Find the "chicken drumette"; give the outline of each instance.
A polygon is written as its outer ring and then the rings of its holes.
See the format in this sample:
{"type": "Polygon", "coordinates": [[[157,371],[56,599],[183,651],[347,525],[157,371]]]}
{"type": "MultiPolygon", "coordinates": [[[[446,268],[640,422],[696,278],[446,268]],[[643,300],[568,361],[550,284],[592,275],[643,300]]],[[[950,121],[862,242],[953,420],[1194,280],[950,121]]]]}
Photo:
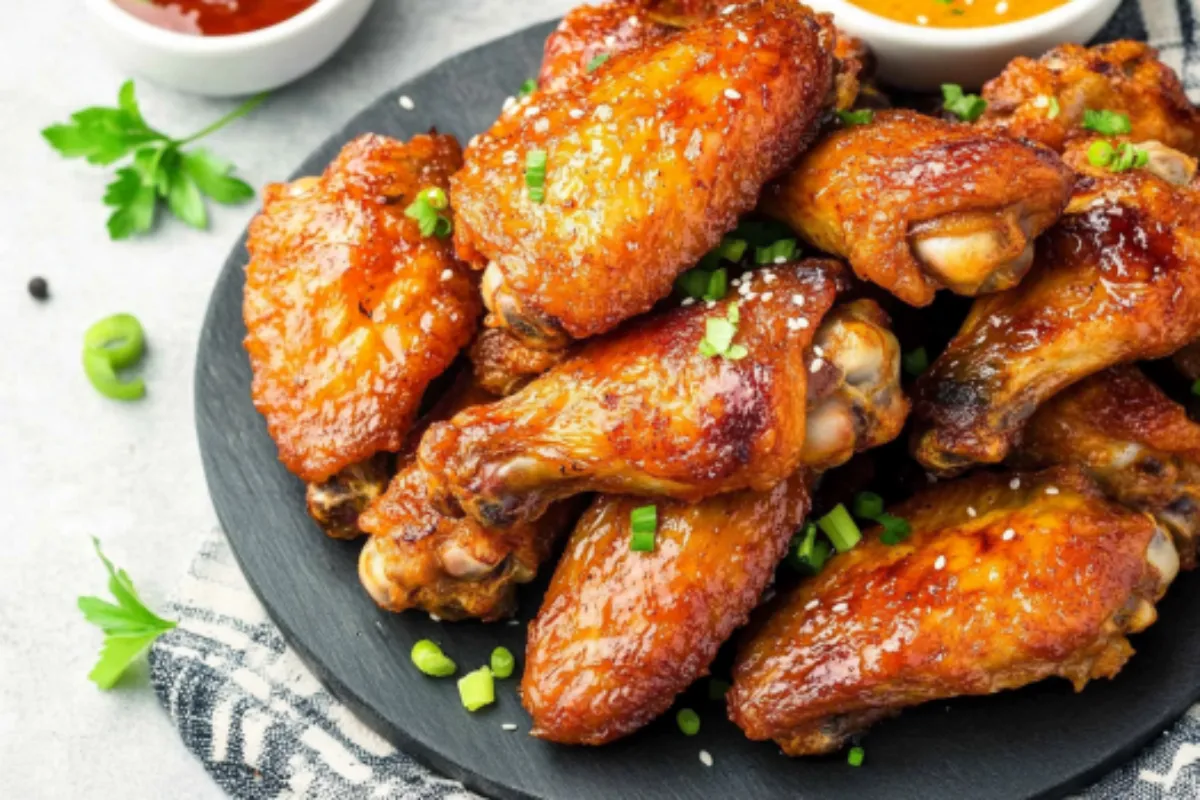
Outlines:
{"type": "Polygon", "coordinates": [[[657,528],[654,553],[630,551],[631,510],[648,503],[643,497],[601,495],[575,528],[529,636],[521,697],[534,722],[533,735],[559,742],[601,744],[632,732],[668,708],[677,694],[706,672],[718,648],[757,604],[790,539],[808,512],[807,486],[816,469],[832,468],[855,452],[884,443],[899,434],[908,407],[899,384],[899,347],[881,310],[871,301],[861,300],[833,309],[814,338],[813,356],[826,362],[809,383],[808,423],[803,470],[768,491],[745,490],[692,504],[675,501],[657,501],[657,528]]]}
{"type": "Polygon", "coordinates": [[[1015,289],[977,299],[959,333],[916,386],[914,413],[916,418],[915,455],[930,471],[952,473],[974,462],[995,463],[1004,460],[1018,432],[1039,405],[1065,387],[1107,367],[1124,362],[1167,356],[1200,335],[1200,190],[1173,184],[1142,168],[1116,174],[1087,165],[1085,155],[1072,148],[1065,160],[1090,173],[1081,178],[1063,219],[1040,240],[1032,273],[1015,289]]]}
{"type": "Polygon", "coordinates": [[[1173,536],[1184,568],[1195,567],[1200,529],[1200,426],[1188,419],[1185,409],[1168,397],[1135,366],[1120,366],[1101,372],[1062,392],[1039,408],[1024,430],[1012,460],[1023,467],[1073,463],[1083,468],[1110,497],[1129,507],[1151,513],[1173,536]]]}
{"type": "Polygon", "coordinates": [[[357,498],[382,487],[381,474],[370,460],[379,453],[400,449],[428,383],[446,369],[473,334],[480,308],[478,291],[469,269],[454,257],[449,240],[421,235],[417,222],[403,213],[422,189],[448,187],[450,174],[462,163],[458,144],[450,136],[417,136],[407,143],[367,134],[346,145],[323,175],[266,187],[263,210],[250,226],[244,302],[245,344],[254,374],[253,397],[288,469],[309,483],[333,482],[313,489],[309,496],[336,533],[353,533],[343,525],[357,498]]]}
{"type": "Polygon", "coordinates": [[[728,701],[730,716],[752,740],[774,739],[790,756],[830,752],[875,722],[919,703],[962,695],[989,694],[1061,675],[1080,689],[1091,679],[1115,675],[1133,652],[1125,634],[1142,630],[1156,619],[1155,605],[1178,570],[1178,559],[1170,539],[1149,517],[1104,499],[1082,472],[1064,467],[1033,475],[979,475],[936,486],[891,510],[911,523],[914,533],[899,545],[884,544],[873,529],[858,547],[835,558],[820,575],[800,585],[740,648],[728,701]]]}
{"type": "Polygon", "coordinates": [[[464,168],[452,179],[456,207],[455,243],[460,255],[484,271],[483,293],[491,325],[506,327],[536,346],[548,348],[610,330],[624,320],[644,312],[669,293],[677,275],[694,265],[755,203],[762,186],[802,150],[834,94],[833,28],[801,4],[778,0],[746,3],[661,43],[619,53],[567,88],[554,93],[536,92],[514,105],[467,152],[464,168]]]}
{"type": "Polygon", "coordinates": [[[880,285],[911,305],[927,305],[940,287],[968,295],[998,291],[1016,285],[1032,264],[1035,238],[1058,219],[1069,197],[1073,174],[1052,151],[1001,135],[903,110],[876,112],[872,121],[834,131],[805,153],[791,172],[768,187],[760,204],[765,212],[784,221],[815,247],[847,258],[858,276],[880,285]]]}
{"type": "Polygon", "coordinates": [[[719,302],[678,307],[636,320],[615,333],[587,343],[577,354],[509,397],[467,410],[430,428],[420,444],[420,460],[425,469],[445,484],[439,493],[448,509],[457,506],[484,524],[500,526],[536,518],[553,499],[589,491],[663,496],[690,501],[743,488],[769,489],[799,468],[805,439],[807,383],[823,367],[823,361],[806,362],[815,329],[834,300],[841,268],[832,261],[807,261],[748,273],[738,280],[738,290],[719,302]]]}

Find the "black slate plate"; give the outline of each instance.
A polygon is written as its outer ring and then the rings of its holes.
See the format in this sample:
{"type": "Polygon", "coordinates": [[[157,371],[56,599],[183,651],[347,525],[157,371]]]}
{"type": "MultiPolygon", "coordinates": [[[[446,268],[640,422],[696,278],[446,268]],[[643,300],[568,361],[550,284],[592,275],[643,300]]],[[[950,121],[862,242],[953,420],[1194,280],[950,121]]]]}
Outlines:
{"type": "MultiPolygon", "coordinates": [[[[356,579],[357,544],[328,540],[305,515],[302,485],[280,465],[264,424],[249,400],[250,369],[242,347],[241,297],[246,256],[243,240],[234,248],[214,291],[200,342],[196,374],[196,416],[205,470],[217,513],[249,581],[284,634],[333,693],[389,739],[477,791],[506,797],[587,798],[929,798],[973,799],[1056,796],[1086,784],[1127,758],[1200,696],[1200,579],[1184,575],[1161,605],[1161,621],[1133,641],[1139,653],[1115,681],[1100,681],[1078,696],[1061,680],[998,696],[931,704],[877,726],[866,739],[867,766],[850,769],[842,758],[790,760],[770,744],[748,742],[716,706],[698,697],[688,699],[705,720],[701,734],[688,739],[668,717],[624,741],[599,749],[571,749],[527,737],[529,721],[516,699],[515,680],[500,682],[497,705],[473,715],[461,709],[454,681],[426,679],[409,664],[409,649],[418,638],[434,638],[466,669],[486,663],[491,649],[500,644],[523,654],[525,625],[439,624],[420,614],[393,615],[377,610],[356,579]],[[706,769],[697,758],[701,747],[712,753],[716,765],[706,769]],[[502,732],[505,722],[517,723],[518,732],[502,732]]],[[[296,175],[319,173],[346,140],[372,130],[403,138],[435,126],[464,140],[489,126],[505,98],[535,72],[549,25],[539,25],[455,58],[380,98],[337,132],[298,168],[296,175]],[[403,111],[396,102],[401,93],[414,99],[415,111],[403,111]]],[[[522,597],[522,622],[536,612],[541,587],[533,586],[522,597]]]]}

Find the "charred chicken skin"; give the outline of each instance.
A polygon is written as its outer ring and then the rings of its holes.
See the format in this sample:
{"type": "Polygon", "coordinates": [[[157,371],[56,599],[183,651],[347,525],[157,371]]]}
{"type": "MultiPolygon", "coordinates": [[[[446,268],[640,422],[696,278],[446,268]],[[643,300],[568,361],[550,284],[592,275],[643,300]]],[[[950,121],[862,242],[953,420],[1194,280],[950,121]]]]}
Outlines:
{"type": "Polygon", "coordinates": [[[1200,536],[1200,427],[1189,419],[1184,408],[1169,398],[1135,366],[1120,366],[1101,372],[1068,389],[1041,406],[1025,428],[1013,462],[1024,465],[1076,464],[1086,471],[1109,497],[1129,507],[1150,513],[1172,534],[1184,568],[1195,567],[1200,536]]]}
{"type": "Polygon", "coordinates": [[[1115,676],[1133,651],[1125,635],[1145,629],[1156,617],[1154,606],[1177,571],[1178,559],[1170,540],[1150,517],[1106,500],[1080,471],[1064,468],[1029,476],[980,474],[931,488],[892,510],[912,523],[912,536],[896,546],[880,542],[877,530],[867,531],[862,544],[834,559],[820,575],[800,585],[741,647],[735,666],[734,683],[727,699],[731,719],[753,740],[773,739],[792,756],[831,752],[875,722],[916,704],[963,695],[986,695],[1060,675],[1081,689],[1090,679],[1115,676]]]}
{"type": "Polygon", "coordinates": [[[877,111],[872,122],[835,130],[803,155],[794,169],[766,189],[760,208],[787,223],[813,246],[848,259],[858,277],[880,285],[911,305],[928,305],[940,287],[967,295],[999,291],[1016,285],[1033,262],[1034,239],[1058,219],[1069,198],[1073,174],[1051,151],[998,134],[904,110],[877,111]]]}
{"type": "Polygon", "coordinates": [[[1022,426],[1041,403],[1066,387],[1098,371],[1120,363],[1167,356],[1200,334],[1200,191],[1171,184],[1142,168],[1118,174],[1098,172],[1081,178],[1063,219],[1040,240],[1032,273],[1015,289],[977,299],[957,336],[916,384],[914,413],[918,423],[914,443],[916,458],[931,471],[949,474],[975,462],[994,463],[1004,460],[1022,426]]]}
{"type": "Polygon", "coordinates": [[[1056,47],[1038,59],[1019,57],[1013,60],[1001,75],[986,84],[982,95],[988,104],[980,125],[1039,142],[1061,152],[1074,137],[1086,132],[1083,127],[1085,111],[1107,110],[1127,115],[1132,125],[1131,136],[1138,140],[1154,140],[1194,156],[1200,154],[1200,113],[1188,99],[1176,73],[1157,59],[1158,52],[1143,42],[1123,40],[1088,48],[1069,43],[1056,47]]]}
{"type": "Polygon", "coordinates": [[[825,469],[846,460],[853,453],[888,441],[900,433],[907,409],[899,381],[899,345],[886,326],[886,317],[871,300],[859,300],[832,310],[815,336],[812,358],[825,361],[809,382],[808,430],[802,471],[767,491],[746,490],[690,504],[674,501],[657,501],[657,533],[654,553],[633,552],[629,549],[631,512],[647,500],[625,496],[600,495],[574,530],[528,639],[521,699],[534,720],[533,735],[561,743],[601,744],[632,732],[667,709],[677,694],[706,672],[719,646],[745,621],[760,598],[793,533],[807,515],[809,466],[825,469]]]}
{"type": "Polygon", "coordinates": [[[462,163],[458,144],[450,136],[417,136],[407,143],[367,134],[347,144],[323,175],[266,187],[263,210],[250,225],[244,301],[245,341],[254,375],[252,394],[286,467],[306,482],[320,482],[381,452],[400,449],[429,381],[444,371],[473,335],[481,305],[470,270],[454,257],[449,241],[421,235],[417,222],[404,216],[404,210],[424,188],[448,188],[450,174],[462,163]]]}
{"type": "Polygon", "coordinates": [[[638,319],[613,334],[587,343],[580,352],[515,394],[488,405],[471,408],[428,430],[418,452],[424,469],[444,482],[441,498],[446,508],[458,507],[485,525],[501,526],[536,518],[554,499],[589,491],[669,497],[693,502],[712,495],[747,488],[767,490],[799,468],[805,440],[809,348],[817,326],[834,300],[841,268],[834,261],[807,261],[748,273],[739,280],[738,291],[715,303],[682,306],[638,319]],[[734,337],[723,342],[725,355],[701,349],[715,330],[734,337]]]}
{"type": "Polygon", "coordinates": [[[492,327],[506,327],[535,346],[553,349],[571,338],[592,337],[646,311],[671,291],[674,279],[714,247],[756,201],[761,187],[804,148],[833,99],[833,28],[798,2],[763,0],[742,5],[663,42],[615,55],[568,89],[553,93],[536,92],[514,105],[467,151],[465,164],[452,181],[456,208],[455,243],[461,257],[484,270],[483,294],[492,327]],[[533,198],[526,182],[527,165],[544,162],[544,199],[533,198]]]}

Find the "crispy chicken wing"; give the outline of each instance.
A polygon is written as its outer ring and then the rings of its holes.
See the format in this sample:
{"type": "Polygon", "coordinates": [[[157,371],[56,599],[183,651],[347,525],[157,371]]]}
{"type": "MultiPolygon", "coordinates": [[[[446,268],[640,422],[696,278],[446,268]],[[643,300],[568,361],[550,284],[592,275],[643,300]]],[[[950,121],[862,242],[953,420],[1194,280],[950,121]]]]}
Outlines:
{"type": "Polygon", "coordinates": [[[575,529],[530,634],[522,686],[523,703],[534,719],[533,735],[559,742],[599,744],[632,732],[666,709],[677,694],[706,672],[718,648],[758,602],[794,531],[807,513],[808,465],[824,469],[845,461],[854,452],[886,442],[900,433],[907,409],[899,381],[899,345],[886,327],[887,319],[873,301],[861,300],[833,309],[815,337],[812,357],[826,360],[809,384],[808,432],[803,461],[807,468],[768,491],[749,490],[716,497],[691,505],[677,501],[656,502],[658,529],[654,553],[633,552],[629,547],[630,512],[647,500],[626,496],[600,495],[575,529]]]}
{"type": "Polygon", "coordinates": [[[694,265],[755,203],[762,185],[802,150],[833,98],[833,30],[826,19],[789,0],[751,2],[668,39],[665,43],[618,54],[566,89],[555,93],[535,92],[515,105],[467,151],[464,168],[452,179],[456,210],[455,243],[461,257],[486,270],[482,287],[491,325],[506,327],[537,346],[555,347],[569,338],[584,338],[610,330],[624,320],[644,312],[669,293],[677,275],[694,265]],[[526,176],[530,159],[545,156],[544,202],[531,197],[526,176]]]}
{"type": "Polygon", "coordinates": [[[994,463],[1004,460],[1018,432],[1037,406],[1068,385],[1114,364],[1168,355],[1200,334],[1200,191],[1172,185],[1143,169],[1116,174],[1098,173],[1080,180],[1065,217],[1040,240],[1033,270],[1017,289],[977,299],[957,336],[916,385],[914,410],[917,421],[915,455],[929,470],[951,473],[973,462],[994,463]]]}
{"type": "Polygon", "coordinates": [[[1080,689],[1092,678],[1114,676],[1133,652],[1125,634],[1142,630],[1155,620],[1154,604],[1177,572],[1178,560],[1169,538],[1146,516],[1105,500],[1083,474],[1070,468],[1020,476],[982,474],[934,487],[891,510],[912,523],[913,535],[899,545],[884,545],[872,529],[858,547],[833,559],[820,575],[800,585],[741,647],[734,670],[734,684],[727,698],[731,718],[752,740],[774,739],[790,756],[830,752],[878,720],[922,702],[961,695],[982,695],[1022,686],[1053,676],[1063,676],[1080,689]]]}
{"type": "Polygon", "coordinates": [[[449,176],[462,162],[457,142],[450,136],[417,136],[407,143],[367,134],[347,144],[322,176],[267,186],[263,210],[250,225],[244,301],[245,344],[254,374],[252,396],[288,469],[306,481],[319,482],[382,451],[398,451],[417,412],[420,399],[430,380],[445,370],[472,336],[479,312],[478,293],[469,270],[454,257],[449,241],[422,236],[415,221],[404,217],[404,210],[422,188],[448,186],[449,176]]]}
{"type": "Polygon", "coordinates": [[[928,305],[939,287],[970,295],[1006,289],[1018,283],[1032,263],[1035,238],[1058,219],[1069,197],[1072,173],[1051,151],[997,134],[903,110],[876,112],[872,122],[835,130],[803,155],[793,170],[767,188],[760,205],[765,212],[789,224],[812,245],[848,259],[857,275],[884,287],[911,305],[928,305]]]}
{"type": "Polygon", "coordinates": [[[383,493],[395,471],[396,456],[389,452],[380,452],[365,460],[344,468],[323,482],[309,482],[306,487],[306,507],[313,520],[331,537],[342,539],[355,539],[363,533],[358,524],[358,517],[376,497],[383,493]]]}
{"type": "Polygon", "coordinates": [[[1071,138],[1081,133],[1085,110],[1107,110],[1127,114],[1132,126],[1132,136],[1139,140],[1155,140],[1193,155],[1200,155],[1200,112],[1190,103],[1175,72],[1157,60],[1158,52],[1143,42],[1123,40],[1088,48],[1074,44],[1062,44],[1038,59],[1015,58],[1002,74],[985,85],[982,96],[988,103],[980,124],[1040,142],[1061,152],[1071,138]]]}
{"type": "Polygon", "coordinates": [[[496,396],[505,396],[517,391],[533,379],[565,360],[571,353],[570,348],[554,349],[542,349],[531,347],[504,329],[486,328],[479,332],[469,350],[469,356],[473,366],[475,378],[481,387],[496,396]]]}
{"type": "Polygon", "coordinates": [[[834,299],[840,270],[836,262],[808,261],[745,274],[739,281],[738,293],[713,304],[682,306],[636,320],[615,333],[586,344],[580,352],[513,395],[486,406],[474,407],[430,428],[420,444],[420,461],[429,473],[444,480],[443,501],[492,526],[536,518],[553,499],[588,491],[665,496],[689,501],[744,488],[768,489],[799,468],[805,437],[806,377],[821,366],[805,364],[814,330],[834,299]],[[733,358],[701,352],[701,343],[730,332],[731,317],[734,337],[723,341],[733,358]]]}
{"type": "Polygon", "coordinates": [[[1024,430],[1013,461],[1030,467],[1073,463],[1083,468],[1110,497],[1130,507],[1151,513],[1172,534],[1183,566],[1190,569],[1195,566],[1200,538],[1200,426],[1188,419],[1185,409],[1168,397],[1135,366],[1120,366],[1101,372],[1062,392],[1039,408],[1024,430]]]}

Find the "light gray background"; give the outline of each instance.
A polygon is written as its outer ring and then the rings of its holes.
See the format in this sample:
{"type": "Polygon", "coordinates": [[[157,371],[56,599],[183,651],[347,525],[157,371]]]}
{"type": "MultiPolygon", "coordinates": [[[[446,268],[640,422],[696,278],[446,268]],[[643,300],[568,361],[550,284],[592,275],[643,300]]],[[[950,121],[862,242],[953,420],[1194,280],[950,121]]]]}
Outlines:
{"type": "MultiPolygon", "coordinates": [[[[84,623],[74,604],[79,594],[104,594],[105,580],[88,538],[97,535],[114,561],[127,569],[149,604],[160,607],[181,579],[201,535],[217,525],[204,483],[192,421],[193,362],[206,301],[225,255],[255,207],[213,208],[211,231],[197,233],[170,219],[141,241],[109,242],[100,198],[111,171],[61,159],[43,143],[37,131],[86,105],[112,105],[123,76],[105,61],[92,37],[91,21],[76,0],[9,1],[0,24],[0,796],[7,798],[219,798],[218,788],[183,748],[142,674],[111,693],[101,693],[85,678],[98,652],[102,634],[84,623]],[[81,335],[92,322],[120,310],[137,314],[148,334],[147,398],[132,405],[106,400],[89,386],[80,367],[81,335]],[[49,279],[52,300],[40,305],[26,293],[26,281],[37,273],[49,279]]],[[[565,11],[576,0],[379,0],[364,24],[341,52],[316,73],[279,92],[252,115],[206,141],[255,186],[283,177],[332,130],[377,95],[455,53],[565,11]]],[[[143,110],[151,124],[172,134],[189,134],[230,108],[231,103],[175,94],[138,81],[143,110]]]]}

